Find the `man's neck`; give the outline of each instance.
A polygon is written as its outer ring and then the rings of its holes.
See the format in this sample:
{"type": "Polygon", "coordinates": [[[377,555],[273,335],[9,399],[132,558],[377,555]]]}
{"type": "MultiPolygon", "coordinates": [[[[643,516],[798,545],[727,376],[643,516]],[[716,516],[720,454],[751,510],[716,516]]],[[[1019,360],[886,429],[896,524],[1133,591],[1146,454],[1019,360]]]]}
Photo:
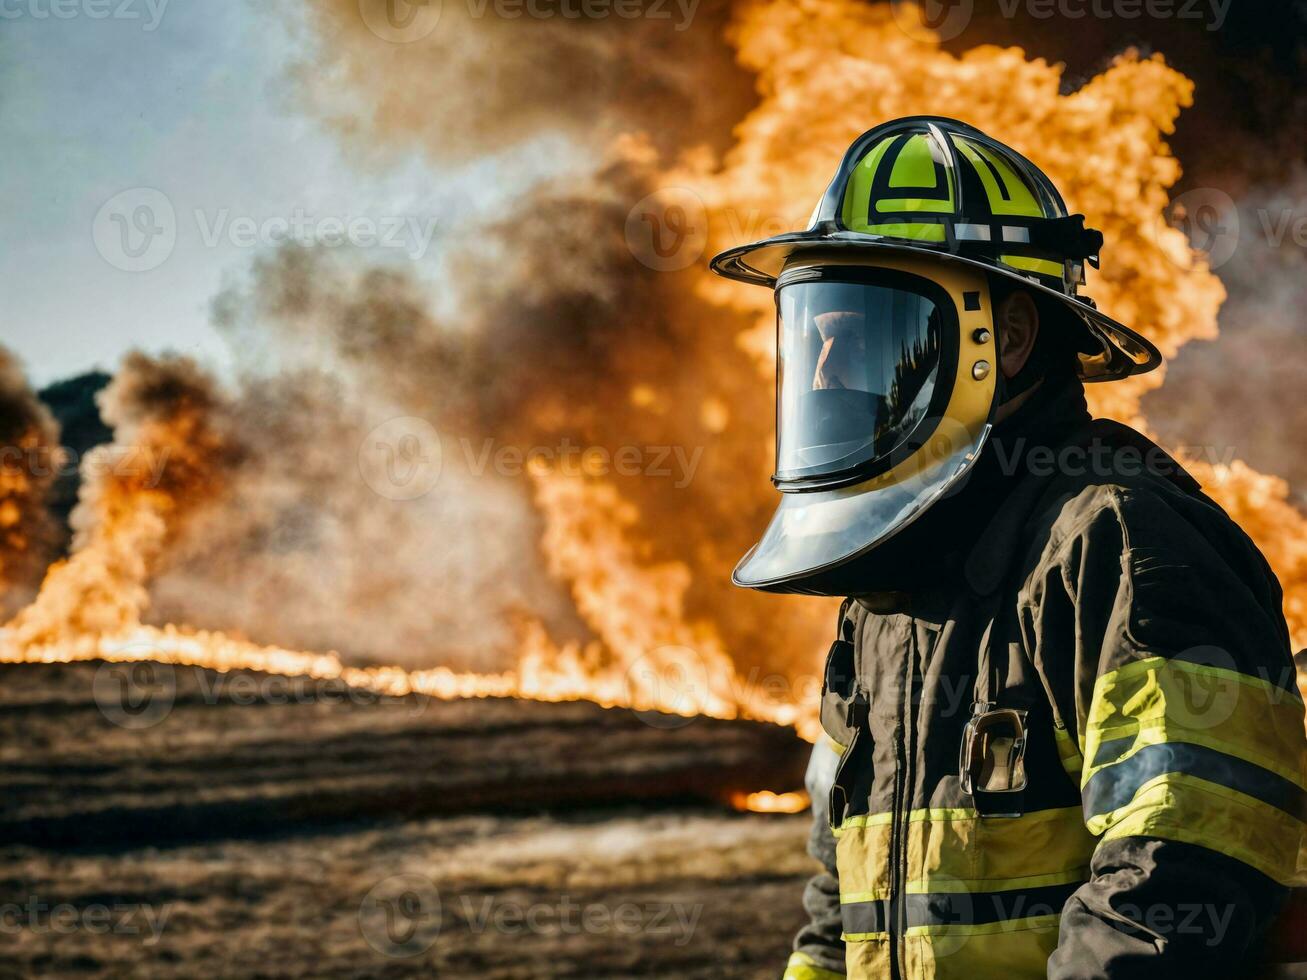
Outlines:
{"type": "Polygon", "coordinates": [[[995,415],[995,424],[1003,422],[1018,410],[1042,387],[1045,380],[1041,378],[1034,385],[998,406],[995,415]]]}

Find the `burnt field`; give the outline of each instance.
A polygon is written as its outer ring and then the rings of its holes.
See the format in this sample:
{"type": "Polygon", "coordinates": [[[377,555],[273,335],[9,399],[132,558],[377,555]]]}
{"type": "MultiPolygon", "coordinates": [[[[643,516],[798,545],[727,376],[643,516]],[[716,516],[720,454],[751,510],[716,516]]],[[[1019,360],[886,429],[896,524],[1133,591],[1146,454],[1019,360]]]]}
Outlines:
{"type": "Polygon", "coordinates": [[[813,865],[802,851],[808,817],[738,813],[729,802],[740,793],[798,787],[808,748],[787,729],[752,723],[646,715],[588,704],[384,697],[307,679],[143,665],[76,664],[0,666],[0,970],[5,976],[775,977],[801,919],[800,890],[813,865]]]}

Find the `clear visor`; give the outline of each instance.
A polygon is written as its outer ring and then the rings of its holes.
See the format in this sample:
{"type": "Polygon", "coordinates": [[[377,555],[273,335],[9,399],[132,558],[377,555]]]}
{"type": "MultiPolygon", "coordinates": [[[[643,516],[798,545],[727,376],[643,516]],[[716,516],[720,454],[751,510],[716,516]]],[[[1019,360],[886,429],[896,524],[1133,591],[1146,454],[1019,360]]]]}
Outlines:
{"type": "Polygon", "coordinates": [[[778,295],[778,366],[777,477],[783,481],[836,474],[892,454],[926,417],[938,387],[943,340],[942,311],[934,300],[900,280],[890,283],[838,281],[825,278],[781,285],[778,295]]]}

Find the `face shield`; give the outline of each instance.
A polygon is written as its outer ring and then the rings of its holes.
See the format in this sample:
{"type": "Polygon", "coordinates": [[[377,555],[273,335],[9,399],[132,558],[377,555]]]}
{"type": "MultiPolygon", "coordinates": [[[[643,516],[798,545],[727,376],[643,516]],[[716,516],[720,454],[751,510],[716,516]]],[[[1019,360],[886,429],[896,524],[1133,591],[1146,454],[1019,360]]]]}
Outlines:
{"type": "Polygon", "coordinates": [[[864,553],[909,524],[962,480],[987,438],[995,400],[995,347],[987,281],[981,272],[931,259],[888,256],[853,264],[811,259],[794,261],[777,280],[778,350],[776,487],[782,491],[781,504],[761,540],[738,565],[733,578],[738,585],[772,591],[821,593],[811,579],[864,553]]]}
{"type": "Polygon", "coordinates": [[[890,458],[925,420],[938,395],[946,393],[939,384],[944,351],[944,319],[952,314],[947,294],[932,285],[907,277],[850,267],[823,270],[818,276],[783,282],[778,289],[778,398],[776,479],[779,483],[837,476],[890,458]]]}

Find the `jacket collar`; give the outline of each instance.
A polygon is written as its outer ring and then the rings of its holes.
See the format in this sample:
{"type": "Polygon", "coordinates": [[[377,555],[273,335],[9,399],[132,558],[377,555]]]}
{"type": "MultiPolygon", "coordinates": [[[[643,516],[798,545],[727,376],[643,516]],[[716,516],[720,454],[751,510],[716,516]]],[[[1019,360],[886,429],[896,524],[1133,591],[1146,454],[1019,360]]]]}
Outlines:
{"type": "Polygon", "coordinates": [[[981,595],[989,595],[997,589],[1017,556],[1018,549],[1024,549],[1028,544],[1024,530],[1033,510],[1046,489],[1049,481],[1049,477],[1027,473],[1020,480],[999,508],[964,561],[963,572],[970,589],[981,595]]]}
{"type": "Polygon", "coordinates": [[[1034,510],[1053,481],[1053,467],[1046,473],[1031,473],[1027,465],[1029,453],[1035,447],[1061,448],[1087,436],[1090,419],[1081,385],[1073,384],[1039,393],[1007,420],[995,428],[987,453],[1004,453],[1005,465],[1017,468],[1011,487],[963,561],[963,574],[968,584],[977,594],[988,595],[997,589],[1020,551],[1029,545],[1025,530],[1034,510]]]}

